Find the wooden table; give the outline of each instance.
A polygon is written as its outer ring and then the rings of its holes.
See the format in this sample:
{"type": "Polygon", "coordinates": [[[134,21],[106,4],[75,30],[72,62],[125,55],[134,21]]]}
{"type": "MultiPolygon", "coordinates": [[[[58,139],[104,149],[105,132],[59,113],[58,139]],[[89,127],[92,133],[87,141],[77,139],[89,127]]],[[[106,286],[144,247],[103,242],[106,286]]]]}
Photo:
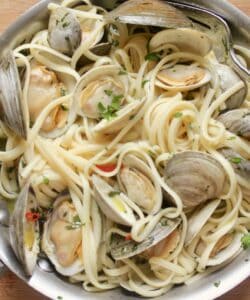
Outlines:
{"type": "MultiPolygon", "coordinates": [[[[46,300],[47,298],[34,291],[23,283],[23,282],[10,272],[7,272],[5,276],[0,279],[0,300],[15,300],[19,299],[21,300],[25,299],[40,300],[46,300]]],[[[22,12],[33,4],[37,2],[37,0],[0,0],[0,32],[2,32],[9,24],[15,20],[17,16],[21,14],[22,12]]],[[[250,300],[250,279],[248,279],[239,286],[232,291],[220,298],[220,300],[250,300]]],[[[250,15],[250,0],[230,0],[232,3],[250,15]]]]}

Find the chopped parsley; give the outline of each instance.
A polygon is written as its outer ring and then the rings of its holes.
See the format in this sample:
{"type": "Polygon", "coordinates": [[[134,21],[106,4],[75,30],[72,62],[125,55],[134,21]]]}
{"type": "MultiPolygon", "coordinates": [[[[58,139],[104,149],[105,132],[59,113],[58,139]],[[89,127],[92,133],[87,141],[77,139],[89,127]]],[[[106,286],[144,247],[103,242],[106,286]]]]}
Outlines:
{"type": "Polygon", "coordinates": [[[248,234],[243,235],[241,239],[241,243],[244,250],[246,250],[250,248],[250,233],[246,233],[248,234]]]}
{"type": "Polygon", "coordinates": [[[118,40],[112,40],[112,44],[114,47],[118,47],[120,43],[119,42],[118,40]]]}
{"type": "Polygon", "coordinates": [[[60,89],[60,93],[61,97],[65,96],[66,94],[66,90],[65,89],[61,87],[60,89]]]}
{"type": "Polygon", "coordinates": [[[64,298],[61,296],[57,296],[57,300],[62,300],[64,298]]]}
{"type": "Polygon", "coordinates": [[[68,111],[68,107],[63,104],[60,105],[60,106],[63,111],[68,111]]]}
{"type": "Polygon", "coordinates": [[[119,112],[121,103],[120,105],[121,100],[123,97],[123,95],[114,95],[112,91],[110,90],[104,90],[105,94],[113,98],[111,104],[105,107],[100,101],[98,104],[98,108],[101,118],[105,119],[109,121],[113,119],[113,118],[117,116],[117,112],[118,110],[119,112]]]}
{"type": "Polygon", "coordinates": [[[216,281],[218,282],[214,282],[214,286],[216,287],[220,287],[219,286],[221,283],[221,281],[216,281]]]}
{"type": "Polygon", "coordinates": [[[145,57],[145,60],[152,61],[159,61],[161,59],[159,55],[160,54],[158,54],[154,52],[150,52],[152,53],[148,53],[145,57]]]}
{"type": "Polygon", "coordinates": [[[181,112],[177,112],[174,114],[174,118],[178,118],[182,117],[183,114],[181,112]]]}
{"type": "Polygon", "coordinates": [[[69,14],[68,12],[61,18],[61,21],[62,23],[69,14]]]}
{"type": "Polygon", "coordinates": [[[235,140],[236,138],[236,136],[232,136],[227,139],[228,140],[235,140]]]}
{"type": "Polygon", "coordinates": [[[84,225],[81,221],[79,216],[77,215],[73,217],[73,222],[72,220],[71,224],[66,226],[66,229],[71,230],[77,229],[83,226],[84,225]]]}
{"type": "Polygon", "coordinates": [[[111,197],[113,197],[120,194],[120,192],[118,191],[113,191],[109,192],[108,196],[111,197]]]}
{"type": "Polygon", "coordinates": [[[232,157],[230,160],[230,162],[237,164],[241,163],[242,162],[242,158],[238,157],[232,157]]]}
{"type": "Polygon", "coordinates": [[[62,25],[63,28],[65,28],[69,26],[71,24],[68,22],[64,22],[62,25]]]}
{"type": "Polygon", "coordinates": [[[127,75],[127,71],[122,69],[121,69],[118,74],[119,75],[127,75]]]}
{"type": "Polygon", "coordinates": [[[43,183],[47,185],[49,184],[49,178],[45,177],[43,177],[43,183]]]}
{"type": "Polygon", "coordinates": [[[160,220],[161,227],[162,226],[167,226],[168,224],[168,219],[164,217],[160,220]]]}
{"type": "Polygon", "coordinates": [[[149,80],[143,80],[141,85],[142,87],[143,88],[148,81],[149,83],[149,80]]]}

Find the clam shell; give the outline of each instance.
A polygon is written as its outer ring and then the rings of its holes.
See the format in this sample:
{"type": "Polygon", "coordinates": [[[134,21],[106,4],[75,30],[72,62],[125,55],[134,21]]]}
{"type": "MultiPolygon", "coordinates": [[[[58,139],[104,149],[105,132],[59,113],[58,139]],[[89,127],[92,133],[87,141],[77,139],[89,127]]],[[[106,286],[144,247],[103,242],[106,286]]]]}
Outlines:
{"type": "MultiPolygon", "coordinates": [[[[89,50],[94,54],[98,56],[104,56],[108,55],[111,49],[112,45],[111,43],[107,42],[103,43],[101,43],[94,46],[89,50]]],[[[82,56],[79,61],[79,63],[81,66],[86,65],[92,62],[90,59],[85,56],[82,56]]]]}
{"type": "Polygon", "coordinates": [[[197,211],[196,210],[188,220],[188,227],[185,240],[185,245],[189,245],[197,235],[200,231],[207,221],[211,216],[218,206],[220,202],[220,200],[219,199],[210,202],[202,208],[197,211]]]}
{"type": "Polygon", "coordinates": [[[125,240],[125,238],[117,234],[113,234],[111,238],[111,243],[110,247],[111,251],[111,255],[115,260],[119,260],[129,258],[141,253],[146,250],[152,247],[161,241],[173,232],[177,227],[180,224],[181,220],[179,219],[172,220],[165,217],[162,217],[158,224],[155,227],[146,239],[140,243],[138,243],[132,240],[125,240]]]}
{"type": "Polygon", "coordinates": [[[115,9],[110,12],[107,16],[108,19],[112,19],[123,23],[134,24],[155,26],[167,28],[171,28],[188,27],[192,24],[190,20],[179,10],[172,6],[167,4],[162,1],[154,0],[129,0],[131,1],[126,1],[115,9]]]}
{"type": "Polygon", "coordinates": [[[22,190],[19,195],[16,201],[15,207],[12,215],[10,219],[9,230],[10,243],[17,257],[23,265],[27,275],[31,276],[35,267],[39,250],[39,238],[40,240],[39,226],[38,222],[28,222],[26,219],[26,213],[33,209],[37,209],[37,205],[35,197],[31,197],[29,193],[30,187],[29,183],[27,183],[22,190]]]}
{"type": "Polygon", "coordinates": [[[184,207],[194,207],[206,201],[219,197],[222,192],[225,179],[225,173],[221,164],[210,155],[205,153],[192,151],[184,151],[186,152],[179,153],[173,156],[167,163],[164,172],[164,177],[167,184],[179,195],[182,200],[184,207]]]}
{"type": "Polygon", "coordinates": [[[223,123],[226,128],[227,129],[232,132],[249,140],[250,138],[250,109],[244,108],[240,109],[237,109],[228,111],[220,115],[217,119],[219,121],[223,123]]]}
{"type": "MultiPolygon", "coordinates": [[[[217,64],[216,66],[216,70],[218,73],[220,80],[220,86],[222,90],[223,93],[239,82],[242,81],[238,75],[228,66],[223,64],[217,64]]],[[[245,87],[244,87],[229,98],[226,103],[227,109],[234,109],[240,107],[244,101],[246,97],[247,92],[247,88],[245,87]]]]}
{"type": "Polygon", "coordinates": [[[107,182],[97,175],[93,175],[92,178],[95,194],[95,199],[103,213],[107,216],[106,217],[115,222],[127,226],[131,226],[135,223],[136,219],[132,210],[125,202],[126,196],[125,194],[121,193],[119,195],[111,196],[110,193],[114,192],[114,188],[111,187],[107,182]]]}
{"type": "Polygon", "coordinates": [[[63,53],[68,55],[72,55],[79,46],[81,42],[81,35],[82,33],[79,21],[77,19],[72,12],[70,12],[67,8],[59,7],[52,11],[49,22],[48,31],[48,41],[51,47],[56,50],[63,53]]]}
{"type": "Polygon", "coordinates": [[[155,35],[153,37],[150,41],[149,46],[151,52],[165,44],[173,44],[177,46],[181,51],[188,52],[199,55],[203,57],[207,55],[211,50],[213,45],[211,40],[207,34],[200,31],[188,28],[180,28],[176,29],[170,29],[161,31],[155,35]]]}
{"type": "Polygon", "coordinates": [[[8,52],[2,59],[0,65],[0,116],[1,120],[19,136],[25,139],[27,138],[28,126],[28,121],[27,110],[23,101],[22,96],[21,86],[20,79],[16,63],[12,52],[8,52]]]}

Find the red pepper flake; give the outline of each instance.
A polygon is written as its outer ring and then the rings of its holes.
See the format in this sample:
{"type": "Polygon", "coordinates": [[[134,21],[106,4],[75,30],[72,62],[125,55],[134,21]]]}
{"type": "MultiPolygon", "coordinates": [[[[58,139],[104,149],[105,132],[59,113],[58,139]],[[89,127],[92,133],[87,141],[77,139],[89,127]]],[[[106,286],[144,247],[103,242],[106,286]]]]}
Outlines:
{"type": "Polygon", "coordinates": [[[126,241],[132,240],[132,237],[130,233],[126,235],[125,238],[126,241]]]}
{"type": "Polygon", "coordinates": [[[104,165],[96,165],[97,168],[105,172],[111,172],[115,170],[117,166],[116,164],[112,163],[104,165]]]}
{"type": "Polygon", "coordinates": [[[26,213],[25,216],[27,221],[30,222],[35,222],[40,218],[40,214],[36,212],[32,212],[30,211],[26,213]]]}

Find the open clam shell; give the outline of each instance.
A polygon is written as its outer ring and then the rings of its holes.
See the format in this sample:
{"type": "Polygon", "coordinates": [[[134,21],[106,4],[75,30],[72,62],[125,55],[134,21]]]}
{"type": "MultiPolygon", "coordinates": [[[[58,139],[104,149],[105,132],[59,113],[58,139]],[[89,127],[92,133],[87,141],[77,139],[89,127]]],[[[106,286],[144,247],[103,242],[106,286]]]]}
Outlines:
{"type": "Polygon", "coordinates": [[[35,267],[39,250],[39,238],[40,240],[39,225],[36,220],[27,219],[27,214],[28,214],[37,209],[37,205],[35,197],[30,193],[30,186],[28,182],[23,188],[18,197],[16,201],[15,207],[12,215],[10,220],[9,229],[9,234],[11,245],[17,257],[23,265],[26,273],[31,276],[35,267]]]}
{"type": "Polygon", "coordinates": [[[232,132],[249,140],[250,138],[250,109],[246,108],[241,108],[243,109],[237,109],[228,111],[220,115],[217,119],[219,121],[223,123],[226,128],[227,129],[232,132]]]}
{"type": "Polygon", "coordinates": [[[131,1],[126,1],[108,14],[107,18],[116,20],[123,23],[144,25],[155,26],[167,28],[172,28],[187,27],[191,26],[191,22],[181,11],[170,5],[162,1],[156,0],[129,0],[131,1]]]}
{"type": "Polygon", "coordinates": [[[48,31],[48,41],[51,47],[56,50],[63,53],[68,55],[72,55],[79,46],[81,42],[82,34],[81,27],[79,22],[72,12],[70,12],[67,8],[59,7],[52,11],[49,22],[48,31]]]}
{"type": "MultiPolygon", "coordinates": [[[[223,93],[239,82],[242,81],[240,77],[228,66],[223,64],[217,64],[216,67],[216,71],[218,72],[220,80],[220,86],[222,90],[223,93]]],[[[237,92],[228,99],[226,103],[227,109],[233,109],[237,108],[241,106],[245,99],[247,94],[247,89],[245,85],[241,90],[237,92]]]]}
{"type": "Polygon", "coordinates": [[[82,233],[82,225],[80,220],[73,205],[72,205],[70,197],[67,195],[58,197],[54,204],[53,210],[44,225],[42,239],[42,249],[60,274],[67,276],[71,276],[84,270],[83,259],[81,255],[82,233]]]}
{"type": "Polygon", "coordinates": [[[127,205],[126,200],[126,196],[124,193],[116,192],[112,186],[108,184],[105,180],[100,177],[96,175],[93,175],[92,178],[95,194],[95,199],[103,213],[111,220],[119,224],[127,226],[131,226],[135,223],[136,219],[132,209],[127,205]]]}
{"type": "Polygon", "coordinates": [[[211,216],[214,212],[218,206],[220,202],[221,201],[217,199],[208,203],[207,205],[197,211],[196,210],[188,220],[188,227],[186,236],[185,240],[185,244],[188,245],[192,242],[194,238],[198,235],[200,231],[207,221],[211,216]]]}
{"type": "Polygon", "coordinates": [[[116,260],[126,259],[127,258],[132,257],[145,251],[156,245],[156,244],[160,242],[172,233],[179,225],[181,221],[180,219],[171,220],[166,218],[167,217],[162,217],[158,224],[155,227],[149,235],[144,241],[138,243],[132,240],[126,240],[121,236],[117,234],[112,235],[110,248],[111,250],[111,256],[116,260]]]}
{"type": "Polygon", "coordinates": [[[164,89],[169,90],[188,91],[196,89],[206,84],[211,80],[211,76],[209,71],[203,68],[193,65],[188,66],[182,64],[178,64],[173,67],[163,69],[157,74],[157,78],[156,85],[164,89]]]}
{"type": "Polygon", "coordinates": [[[213,44],[212,41],[206,33],[194,29],[186,28],[179,28],[177,29],[171,29],[163,30],[158,33],[151,38],[149,45],[150,51],[154,51],[159,48],[165,44],[172,44],[178,47],[181,51],[188,52],[199,55],[203,57],[207,55],[212,49],[213,44]]]}
{"type": "Polygon", "coordinates": [[[27,118],[27,114],[24,102],[22,98],[21,84],[17,66],[13,55],[10,51],[1,59],[0,68],[0,117],[7,126],[13,130],[17,135],[25,139],[27,138],[28,126],[27,118]]]}
{"type": "Polygon", "coordinates": [[[154,214],[158,212],[161,207],[162,203],[162,191],[160,186],[157,182],[152,175],[151,169],[147,165],[147,164],[134,155],[130,154],[124,157],[122,162],[123,166],[120,170],[117,176],[118,182],[121,189],[128,197],[130,199],[144,210],[147,214],[154,214]]]}
{"type": "Polygon", "coordinates": [[[194,207],[208,200],[214,199],[220,196],[222,192],[225,179],[225,172],[221,164],[210,155],[205,153],[192,151],[184,151],[186,152],[179,153],[173,156],[167,163],[164,172],[164,177],[166,182],[180,197],[183,203],[184,207],[194,207]]]}

